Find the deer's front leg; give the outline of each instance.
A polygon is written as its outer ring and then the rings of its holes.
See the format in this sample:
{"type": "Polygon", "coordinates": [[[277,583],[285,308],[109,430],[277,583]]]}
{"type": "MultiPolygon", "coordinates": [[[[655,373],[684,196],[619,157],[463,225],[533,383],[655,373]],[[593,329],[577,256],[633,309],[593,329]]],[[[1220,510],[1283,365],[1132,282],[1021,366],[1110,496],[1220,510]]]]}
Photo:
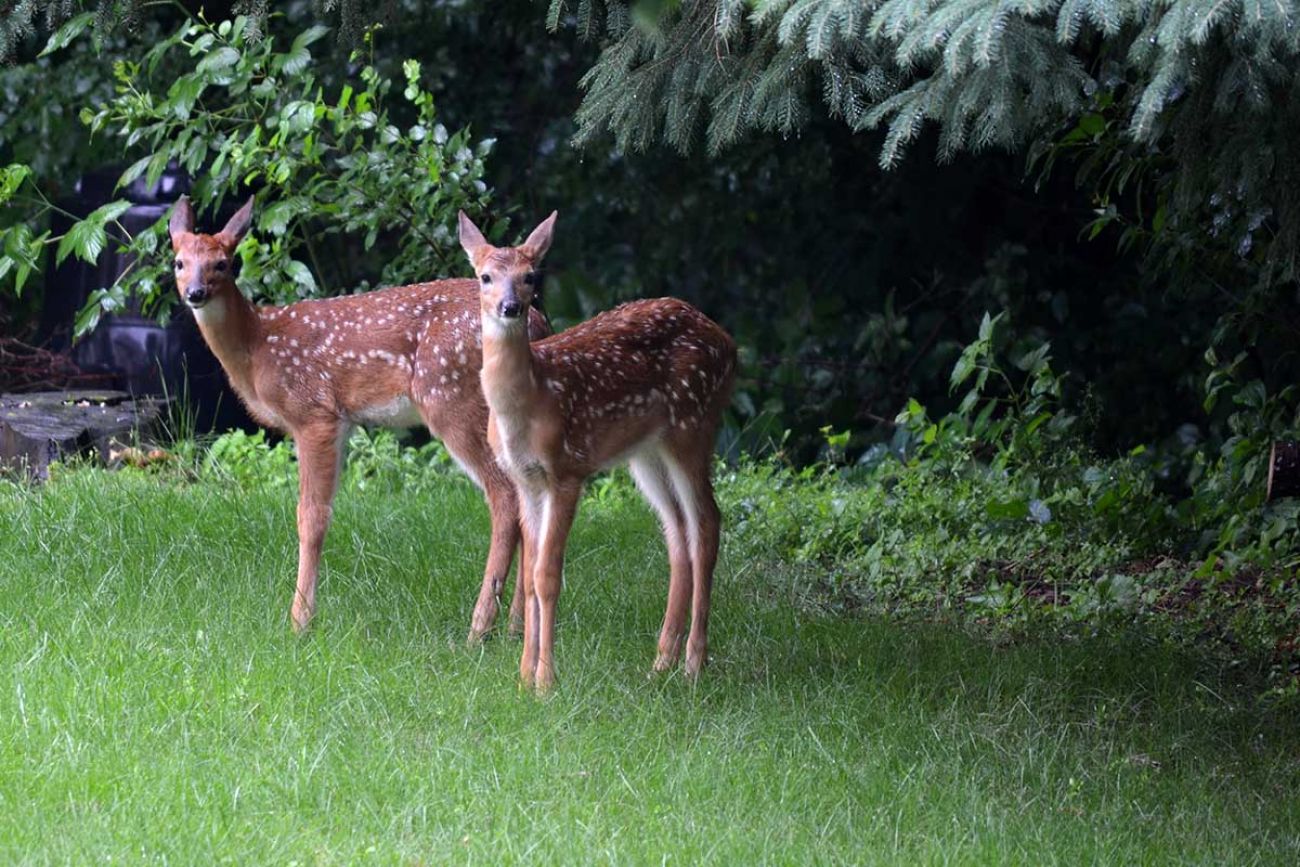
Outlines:
{"type": "Polygon", "coordinates": [[[522,538],[520,553],[520,568],[517,580],[521,602],[523,623],[522,628],[523,643],[520,666],[520,682],[523,687],[533,687],[537,657],[537,611],[535,591],[533,580],[533,565],[536,561],[538,527],[536,522],[529,519],[526,512],[521,524],[522,538]]]}
{"type": "Polygon", "coordinates": [[[347,431],[346,426],[334,422],[314,425],[294,432],[299,466],[300,488],[297,515],[299,546],[298,576],[291,614],[293,629],[300,633],[306,630],[315,612],[315,596],[321,550],[332,515],[332,503],[337,483],[347,431]]]}
{"type": "Polygon", "coordinates": [[[543,502],[541,522],[542,528],[538,535],[537,554],[532,583],[536,601],[537,617],[537,656],[534,683],[538,692],[547,692],[555,682],[553,651],[555,614],[558,598],[562,585],[563,561],[567,540],[575,514],[581,486],[551,488],[543,502]]]}

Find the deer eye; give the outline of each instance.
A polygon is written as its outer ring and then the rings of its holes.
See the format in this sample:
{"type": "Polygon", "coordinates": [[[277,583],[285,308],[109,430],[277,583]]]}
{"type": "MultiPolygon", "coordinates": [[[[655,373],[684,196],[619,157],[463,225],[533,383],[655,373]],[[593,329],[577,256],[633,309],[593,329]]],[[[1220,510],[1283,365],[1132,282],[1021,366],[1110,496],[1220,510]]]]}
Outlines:
{"type": "Polygon", "coordinates": [[[180,270],[184,268],[184,263],[182,259],[176,258],[174,261],[174,267],[176,270],[180,270]]]}
{"type": "Polygon", "coordinates": [[[525,274],[523,278],[525,284],[529,286],[533,286],[536,282],[536,275],[534,272],[530,272],[525,274]]]}
{"type": "Polygon", "coordinates": [[[485,273],[486,274],[481,275],[481,280],[482,284],[487,285],[492,283],[492,279],[490,275],[485,273]]]}
{"type": "Polygon", "coordinates": [[[220,273],[224,273],[227,269],[227,262],[224,260],[220,260],[214,263],[214,270],[220,273]]]}

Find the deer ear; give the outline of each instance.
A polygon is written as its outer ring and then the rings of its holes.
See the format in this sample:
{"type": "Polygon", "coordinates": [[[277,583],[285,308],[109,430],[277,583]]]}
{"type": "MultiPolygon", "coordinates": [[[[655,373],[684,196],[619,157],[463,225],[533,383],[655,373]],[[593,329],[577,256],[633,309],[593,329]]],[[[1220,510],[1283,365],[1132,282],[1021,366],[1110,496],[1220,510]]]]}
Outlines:
{"type": "Polygon", "coordinates": [[[182,195],[174,205],[169,220],[169,234],[174,244],[180,235],[193,233],[194,228],[194,213],[188,196],[182,195]]]}
{"type": "Polygon", "coordinates": [[[540,262],[547,252],[551,244],[554,225],[558,215],[558,211],[553,211],[543,222],[536,227],[526,240],[520,249],[535,263],[540,262]]]}
{"type": "Polygon", "coordinates": [[[477,257],[488,244],[482,233],[463,210],[458,212],[459,241],[470,260],[471,264],[476,265],[477,257]]]}
{"type": "Polygon", "coordinates": [[[236,247],[246,234],[251,225],[255,197],[251,196],[248,200],[229,220],[218,236],[223,245],[229,249],[236,247]]]}

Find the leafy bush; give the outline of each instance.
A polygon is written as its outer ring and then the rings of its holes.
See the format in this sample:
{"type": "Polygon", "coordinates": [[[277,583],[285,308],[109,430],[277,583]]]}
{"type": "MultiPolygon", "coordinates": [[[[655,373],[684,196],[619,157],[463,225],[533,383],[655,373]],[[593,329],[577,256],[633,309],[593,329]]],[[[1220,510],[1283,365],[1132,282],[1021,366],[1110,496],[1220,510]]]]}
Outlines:
{"type": "MultiPolygon", "coordinates": [[[[151,186],[171,164],[181,166],[193,179],[192,195],[200,207],[217,208],[229,197],[257,190],[257,229],[241,244],[242,283],[273,302],[348,292],[377,281],[388,283],[412,282],[446,273],[461,261],[451,228],[457,208],[478,209],[487,199],[482,160],[491,148],[491,139],[474,144],[466,130],[451,133],[438,121],[432,96],[420,86],[421,66],[412,59],[403,64],[403,102],[390,111],[388,100],[392,84],[359,51],[352,56],[359,69],[334,93],[326,95],[310,48],[328,32],[319,25],[300,32],[284,50],[241,18],[217,23],[191,19],[136,58],[121,58],[114,65],[115,97],[80,113],[92,133],[118,140],[131,163],[120,176],[119,187],[140,179],[151,186]]],[[[73,255],[93,263],[107,244],[116,244],[134,257],[134,265],[112,283],[96,292],[77,322],[79,332],[93,327],[101,313],[122,309],[133,294],[162,315],[171,306],[164,219],[133,237],[117,220],[129,205],[124,199],[105,204],[57,237],[41,227],[54,205],[41,197],[25,164],[6,167],[0,200],[7,212],[0,222],[0,278],[13,271],[12,289],[21,292],[25,279],[39,267],[43,246],[57,243],[56,261],[73,255]],[[34,198],[14,198],[20,187],[34,191],[34,198]]],[[[87,15],[73,19],[51,38],[50,51],[75,41],[91,23],[87,15]]]]}
{"type": "Polygon", "coordinates": [[[230,481],[245,487],[287,487],[296,484],[294,452],[289,440],[281,440],[273,444],[268,442],[264,430],[249,434],[241,430],[235,430],[220,436],[210,445],[203,459],[201,472],[204,477],[224,481],[230,481]]]}
{"type": "MultiPolygon", "coordinates": [[[[417,447],[403,445],[394,432],[387,430],[368,431],[358,428],[349,440],[346,459],[340,485],[361,490],[371,487],[388,493],[425,485],[459,472],[442,444],[436,440],[417,447]]],[[[243,487],[288,487],[297,485],[295,450],[290,440],[269,441],[261,430],[251,435],[243,431],[232,431],[215,439],[203,457],[199,472],[200,477],[243,487]]]]}
{"type": "Polygon", "coordinates": [[[1142,620],[1183,641],[1210,638],[1248,661],[1268,660],[1279,690],[1298,691],[1300,668],[1300,587],[1295,578],[1300,555],[1299,500],[1263,505],[1262,474],[1269,437],[1294,428],[1283,399],[1270,402],[1257,383],[1226,387],[1221,375],[1210,377],[1209,389],[1235,394],[1234,435],[1217,454],[1196,446],[1139,447],[1120,457],[1103,458],[1088,450],[1076,429],[1076,419],[1060,407],[1061,379],[1052,371],[1050,345],[1013,340],[999,317],[986,316],[978,338],[963,351],[952,373],[952,386],[969,388],[956,411],[934,421],[915,399],[899,414],[892,446],[872,449],[854,466],[791,467],[776,460],[748,461],[722,475],[718,487],[729,517],[729,538],[744,560],[768,564],[792,598],[803,604],[850,610],[938,613],[1017,629],[1031,624],[1092,629],[1142,620]],[[1162,476],[1185,473],[1191,496],[1172,496],[1158,484],[1162,476]]]}

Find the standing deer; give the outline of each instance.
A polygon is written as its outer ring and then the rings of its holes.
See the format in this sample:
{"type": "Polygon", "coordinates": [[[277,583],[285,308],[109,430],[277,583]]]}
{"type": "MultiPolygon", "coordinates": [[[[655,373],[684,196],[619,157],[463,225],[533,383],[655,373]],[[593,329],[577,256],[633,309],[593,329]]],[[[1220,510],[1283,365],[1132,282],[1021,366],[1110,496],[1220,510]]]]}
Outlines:
{"type": "MultiPolygon", "coordinates": [[[[179,199],[169,219],[177,289],[243,403],[258,422],[290,434],[296,442],[300,481],[297,523],[299,546],[297,582],[291,613],[294,629],[304,631],[314,614],[318,567],[349,431],[356,423],[409,429],[422,423],[442,441],[462,468],[484,491],[491,515],[491,541],[483,582],[471,625],[470,641],[480,639],[494,624],[501,592],[520,536],[518,503],[512,483],[495,461],[486,440],[487,411],[478,382],[480,363],[477,286],[474,280],[458,279],[416,284],[351,296],[300,302],[283,307],[253,305],[236,286],[232,264],[236,248],[251,224],[252,197],[216,235],[194,233],[194,213],[187,197],[179,199]]],[[[543,317],[532,309],[522,333],[538,336],[549,333],[543,317]]],[[[517,582],[511,613],[512,626],[521,618],[522,594],[517,582]]]]}
{"type": "Polygon", "coordinates": [[[488,440],[518,490],[523,521],[524,644],[520,672],[523,683],[544,691],[554,683],[553,642],[556,604],[561,587],[564,550],[584,481],[601,469],[624,462],[660,520],[669,552],[670,586],[654,669],[659,672],[676,666],[686,639],[685,671],[694,677],[705,663],[711,584],[719,546],[720,517],[709,478],[715,441],[734,380],[737,349],[728,334],[694,307],[672,298],[630,302],[566,331],[531,345],[524,317],[536,288],[535,270],[550,246],[556,213],[539,225],[519,248],[498,248],[491,245],[463,211],[459,216],[459,238],[481,284],[482,386],[489,410],[488,440]],[[689,637],[685,629],[690,606],[689,637]]]}

